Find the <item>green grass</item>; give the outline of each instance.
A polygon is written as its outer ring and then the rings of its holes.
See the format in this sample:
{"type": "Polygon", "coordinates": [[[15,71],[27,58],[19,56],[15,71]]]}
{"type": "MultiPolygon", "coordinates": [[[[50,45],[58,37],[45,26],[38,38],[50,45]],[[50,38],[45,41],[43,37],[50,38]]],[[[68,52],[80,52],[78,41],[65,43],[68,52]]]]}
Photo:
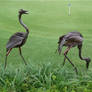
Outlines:
{"type": "MultiPolygon", "coordinates": [[[[92,39],[91,41],[92,35],[92,5],[91,6],[92,1],[90,0],[71,0],[72,7],[71,8],[71,16],[68,16],[68,0],[15,0],[0,0],[0,88],[1,92],[54,92],[91,92],[92,90],[91,88],[92,84],[92,63],[90,63],[89,70],[87,71],[86,72],[85,61],[81,61],[78,57],[78,49],[76,48],[72,48],[68,56],[69,56],[78,69],[79,75],[76,75],[71,65],[67,60],[64,68],[62,65],[64,57],[63,55],[59,56],[60,55],[54,53],[57,47],[58,38],[62,35],[72,31],[76,30],[82,33],[84,37],[83,48],[82,54],[86,57],[87,56],[91,58],[92,54],[92,49],[91,51],[92,43],[92,39]],[[19,55],[18,49],[13,49],[11,53],[8,58],[8,62],[7,67],[5,72],[3,69],[6,51],[6,44],[10,36],[14,33],[20,31],[18,32],[22,32],[26,31],[21,26],[19,23],[18,18],[18,10],[22,8],[25,9],[29,11],[29,15],[24,15],[22,18],[24,22],[28,27],[30,31],[30,33],[27,41],[22,50],[24,56],[28,64],[29,65],[25,66],[20,56],[19,55]]],[[[63,47],[63,52],[67,48],[63,47]]]]}

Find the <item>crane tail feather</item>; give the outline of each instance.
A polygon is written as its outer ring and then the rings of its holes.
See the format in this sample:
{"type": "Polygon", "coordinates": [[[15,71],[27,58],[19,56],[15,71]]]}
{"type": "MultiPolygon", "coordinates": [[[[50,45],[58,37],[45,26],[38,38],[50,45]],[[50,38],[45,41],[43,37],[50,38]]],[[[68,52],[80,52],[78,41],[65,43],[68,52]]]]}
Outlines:
{"type": "Polygon", "coordinates": [[[58,48],[59,56],[61,54],[63,45],[64,45],[65,41],[65,40],[64,38],[61,42],[62,43],[59,43],[58,48]]]}

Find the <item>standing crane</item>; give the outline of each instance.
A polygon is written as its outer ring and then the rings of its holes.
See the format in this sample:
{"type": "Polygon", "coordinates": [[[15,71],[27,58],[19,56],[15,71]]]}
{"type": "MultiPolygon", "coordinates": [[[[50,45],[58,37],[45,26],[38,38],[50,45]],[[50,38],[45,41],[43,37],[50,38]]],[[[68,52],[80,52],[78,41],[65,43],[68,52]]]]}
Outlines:
{"type": "Polygon", "coordinates": [[[7,57],[13,48],[19,48],[20,55],[23,60],[26,66],[27,64],[22,54],[21,48],[25,43],[28,37],[29,31],[28,27],[25,25],[21,19],[22,15],[24,14],[28,14],[28,11],[21,9],[19,11],[19,15],[18,18],[19,16],[19,21],[21,25],[25,28],[26,32],[18,32],[12,35],[9,40],[6,46],[6,53],[5,64],[4,68],[6,68],[7,62],[7,57]]]}
{"type": "Polygon", "coordinates": [[[64,66],[66,58],[68,60],[74,68],[77,74],[78,74],[77,68],[75,66],[72,62],[67,56],[68,53],[71,48],[77,46],[79,50],[79,57],[81,60],[85,60],[86,62],[86,67],[88,70],[89,64],[91,60],[90,58],[83,58],[81,54],[82,53],[82,49],[83,37],[80,32],[69,32],[69,33],[60,37],[59,36],[58,47],[58,51],[60,55],[61,53],[63,45],[64,46],[68,47],[67,48],[64,53],[64,57],[65,55],[63,65],[64,66]]]}

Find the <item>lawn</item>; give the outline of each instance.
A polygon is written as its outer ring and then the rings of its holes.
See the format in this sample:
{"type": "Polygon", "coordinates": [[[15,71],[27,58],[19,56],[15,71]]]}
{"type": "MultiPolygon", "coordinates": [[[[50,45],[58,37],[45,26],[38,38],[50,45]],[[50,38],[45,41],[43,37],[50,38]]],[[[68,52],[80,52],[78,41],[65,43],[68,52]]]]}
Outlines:
{"type": "MultiPolygon", "coordinates": [[[[64,57],[62,53],[60,56],[59,57],[58,53],[54,54],[57,48],[58,37],[62,35],[72,31],[78,31],[83,35],[84,39],[83,45],[82,54],[85,57],[90,57],[91,59],[92,53],[92,49],[91,51],[92,43],[92,17],[92,1],[90,0],[72,0],[70,1],[71,5],[71,16],[68,16],[68,6],[69,0],[0,0],[0,91],[3,92],[62,92],[92,92],[92,87],[91,89],[92,83],[92,64],[91,62],[88,71],[86,69],[85,65],[85,61],[81,61],[78,56],[78,51],[77,47],[71,49],[69,54],[68,55],[73,62],[76,66],[79,74],[77,76],[73,68],[69,62],[67,60],[64,68],[62,65],[64,57]],[[29,65],[25,66],[19,54],[19,53],[18,49],[13,49],[9,56],[8,57],[8,62],[6,70],[3,69],[4,65],[6,50],[6,44],[10,36],[16,32],[25,32],[24,28],[19,24],[18,17],[18,10],[20,9],[24,9],[29,11],[28,15],[21,16],[24,22],[28,27],[30,31],[30,33],[26,43],[22,48],[23,55],[28,64],[29,65]]],[[[63,53],[66,48],[64,47],[62,52],[63,53]]]]}

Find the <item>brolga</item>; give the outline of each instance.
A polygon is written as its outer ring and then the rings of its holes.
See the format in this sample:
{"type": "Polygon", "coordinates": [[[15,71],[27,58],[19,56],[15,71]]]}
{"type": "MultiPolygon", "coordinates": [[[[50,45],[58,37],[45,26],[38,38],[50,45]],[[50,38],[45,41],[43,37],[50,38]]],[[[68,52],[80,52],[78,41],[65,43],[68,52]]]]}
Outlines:
{"type": "Polygon", "coordinates": [[[67,34],[59,37],[58,46],[58,51],[60,55],[61,53],[63,45],[64,46],[68,47],[67,48],[64,53],[64,56],[63,67],[65,63],[66,58],[68,60],[74,68],[76,72],[77,75],[78,73],[77,68],[75,66],[72,62],[68,57],[67,55],[69,51],[72,47],[76,47],[77,45],[79,52],[79,57],[81,60],[85,60],[86,62],[86,67],[88,70],[89,64],[91,60],[88,56],[87,58],[82,57],[82,53],[81,55],[82,51],[83,41],[83,37],[81,33],[79,32],[70,32],[67,34]]]}
{"type": "Polygon", "coordinates": [[[23,60],[26,66],[27,64],[22,54],[21,48],[25,43],[28,37],[29,31],[28,27],[24,24],[21,18],[23,14],[28,14],[28,11],[21,9],[19,11],[19,16],[18,14],[20,24],[25,28],[26,32],[18,32],[12,35],[9,40],[6,46],[6,53],[5,64],[4,68],[6,68],[7,62],[7,57],[13,48],[19,48],[20,55],[23,60]]]}

